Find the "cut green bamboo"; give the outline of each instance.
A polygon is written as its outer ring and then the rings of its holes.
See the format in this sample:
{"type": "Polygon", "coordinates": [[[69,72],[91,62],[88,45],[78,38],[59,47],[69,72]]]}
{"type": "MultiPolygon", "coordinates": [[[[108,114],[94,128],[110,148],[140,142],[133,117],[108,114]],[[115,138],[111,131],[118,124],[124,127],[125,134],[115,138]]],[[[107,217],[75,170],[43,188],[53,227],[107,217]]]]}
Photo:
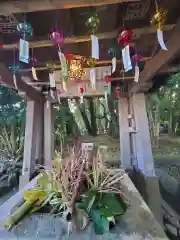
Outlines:
{"type": "Polygon", "coordinates": [[[3,224],[6,229],[9,230],[23,218],[31,209],[33,205],[37,200],[36,198],[35,200],[31,201],[27,201],[20,206],[11,216],[7,217],[7,218],[4,222],[4,224],[3,224]]]}

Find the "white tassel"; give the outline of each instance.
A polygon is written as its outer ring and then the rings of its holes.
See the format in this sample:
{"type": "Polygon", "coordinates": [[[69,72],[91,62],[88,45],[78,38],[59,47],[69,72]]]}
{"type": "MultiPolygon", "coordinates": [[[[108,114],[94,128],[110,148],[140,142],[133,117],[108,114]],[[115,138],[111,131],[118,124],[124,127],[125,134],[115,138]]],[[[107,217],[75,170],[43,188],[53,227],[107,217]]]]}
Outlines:
{"type": "Polygon", "coordinates": [[[60,94],[58,93],[57,92],[57,96],[59,104],[61,104],[60,94]]]}
{"type": "Polygon", "coordinates": [[[130,58],[130,54],[129,45],[128,45],[123,49],[122,50],[122,58],[125,72],[127,72],[132,69],[131,59],[130,58]]]}
{"type": "Polygon", "coordinates": [[[80,103],[83,103],[84,102],[84,98],[82,94],[80,97],[80,103]]]}
{"type": "Polygon", "coordinates": [[[67,86],[65,81],[62,81],[62,87],[65,92],[67,92],[67,86]]]}
{"type": "Polygon", "coordinates": [[[16,89],[18,89],[17,85],[17,81],[15,73],[13,73],[13,82],[16,89]]]}
{"type": "Polygon", "coordinates": [[[55,88],[56,87],[55,78],[54,71],[53,73],[49,73],[50,86],[51,88],[55,88]]]}
{"type": "Polygon", "coordinates": [[[47,108],[48,110],[50,106],[50,102],[48,100],[46,103],[47,108]]]}
{"type": "Polygon", "coordinates": [[[51,97],[54,99],[55,99],[54,92],[53,90],[50,90],[51,97]]]}
{"type": "Polygon", "coordinates": [[[36,80],[37,81],[38,80],[36,72],[36,70],[33,66],[32,69],[32,75],[35,81],[36,80]]]}
{"type": "Polygon", "coordinates": [[[112,60],[112,72],[113,74],[116,70],[116,57],[113,57],[112,60]]]}
{"type": "Polygon", "coordinates": [[[162,49],[166,51],[168,50],[164,42],[163,33],[159,28],[157,31],[157,35],[158,41],[162,49]]]}
{"type": "Polygon", "coordinates": [[[104,94],[104,95],[106,103],[107,105],[108,101],[108,97],[107,99],[108,95],[106,91],[104,94]]]}
{"type": "Polygon", "coordinates": [[[135,66],[135,71],[134,82],[138,82],[139,80],[139,67],[137,66],[135,66]]]}

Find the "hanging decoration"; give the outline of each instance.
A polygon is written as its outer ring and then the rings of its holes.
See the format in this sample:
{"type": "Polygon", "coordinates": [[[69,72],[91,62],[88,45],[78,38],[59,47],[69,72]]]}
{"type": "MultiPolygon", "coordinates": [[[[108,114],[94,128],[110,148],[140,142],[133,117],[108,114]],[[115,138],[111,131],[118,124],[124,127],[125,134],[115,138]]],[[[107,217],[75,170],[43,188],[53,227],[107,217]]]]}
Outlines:
{"type": "Polygon", "coordinates": [[[100,19],[97,13],[90,13],[90,14],[86,22],[86,26],[88,27],[92,34],[91,35],[91,58],[87,59],[87,64],[91,67],[90,72],[90,80],[92,88],[92,91],[95,92],[96,90],[96,75],[95,70],[96,60],[99,59],[99,42],[97,36],[95,35],[99,27],[100,23],[100,19]]]}
{"type": "Polygon", "coordinates": [[[58,29],[52,29],[50,33],[50,39],[54,45],[58,47],[58,54],[61,65],[61,72],[60,70],[61,79],[63,86],[64,91],[67,91],[66,82],[68,77],[67,62],[65,57],[61,50],[61,45],[65,44],[64,43],[64,35],[63,31],[59,31],[58,29]]]}
{"type": "Polygon", "coordinates": [[[104,81],[107,83],[111,83],[112,81],[112,77],[107,75],[104,77],[104,81]]]}
{"type": "Polygon", "coordinates": [[[62,52],[61,51],[61,45],[64,44],[64,36],[63,31],[60,31],[56,29],[52,29],[50,33],[50,39],[55,46],[58,46],[58,51],[62,52]]]}
{"type": "Polygon", "coordinates": [[[65,57],[68,62],[69,60],[69,62],[75,58],[76,57],[72,54],[64,54],[65,57]]]}
{"type": "Polygon", "coordinates": [[[130,56],[130,48],[129,46],[132,40],[133,32],[134,31],[125,28],[124,23],[124,18],[123,20],[123,24],[122,29],[118,32],[117,39],[118,44],[122,45],[125,47],[122,50],[122,58],[125,72],[127,72],[132,69],[132,66],[130,56]]]}
{"type": "Polygon", "coordinates": [[[33,32],[33,31],[32,27],[30,23],[26,22],[26,19],[24,22],[18,23],[17,27],[17,31],[19,32],[22,37],[21,39],[20,37],[19,48],[19,60],[24,63],[28,63],[29,61],[29,43],[30,42],[26,41],[26,37],[32,36],[33,32]]]}
{"type": "Polygon", "coordinates": [[[19,66],[20,65],[16,64],[16,49],[14,49],[13,54],[13,64],[9,64],[8,69],[9,67],[9,69],[13,74],[13,80],[14,86],[17,90],[18,88],[17,83],[16,74],[19,70],[19,66]]]}
{"type": "Polygon", "coordinates": [[[132,58],[133,61],[135,66],[135,71],[134,82],[138,82],[139,80],[139,72],[140,74],[139,67],[139,63],[141,58],[140,54],[137,54],[137,53],[133,55],[132,58]]]}
{"type": "Polygon", "coordinates": [[[54,62],[50,61],[48,62],[47,62],[46,66],[47,66],[49,73],[50,89],[50,93],[52,98],[55,98],[54,93],[56,91],[56,87],[55,76],[54,71],[56,67],[56,64],[54,62]]]}
{"type": "Polygon", "coordinates": [[[162,26],[165,22],[167,15],[168,11],[167,9],[159,8],[157,2],[155,2],[156,6],[156,12],[152,18],[151,21],[151,25],[155,27],[157,30],[157,37],[159,44],[163,50],[167,51],[168,50],[164,42],[162,27],[162,26]]]}
{"type": "Polygon", "coordinates": [[[73,80],[77,82],[81,80],[82,75],[84,74],[83,65],[83,58],[81,57],[77,58],[74,58],[69,61],[69,66],[68,75],[71,81],[72,80],[73,80]]]}
{"type": "Polygon", "coordinates": [[[118,98],[120,98],[120,94],[121,90],[119,86],[117,86],[115,90],[116,98],[120,99],[118,98]]]}
{"type": "Polygon", "coordinates": [[[68,77],[68,70],[67,61],[64,54],[63,53],[59,51],[60,52],[58,52],[61,65],[60,77],[62,82],[62,86],[64,91],[67,92],[67,88],[66,84],[68,77]]]}
{"type": "Polygon", "coordinates": [[[57,99],[59,103],[60,104],[61,104],[61,100],[60,96],[63,92],[61,85],[62,84],[57,84],[56,87],[56,91],[57,99]]]}
{"type": "Polygon", "coordinates": [[[89,67],[91,67],[90,72],[90,80],[93,93],[94,92],[96,92],[96,79],[95,66],[97,62],[98,61],[94,58],[91,57],[87,59],[86,62],[89,67]]]}
{"type": "Polygon", "coordinates": [[[98,61],[94,58],[90,57],[86,60],[87,65],[92,68],[96,66],[97,62],[98,61]]]}
{"type": "Polygon", "coordinates": [[[90,13],[90,14],[86,22],[86,25],[92,33],[94,35],[97,31],[100,25],[100,19],[97,13],[90,13]]]}
{"type": "Polygon", "coordinates": [[[106,102],[107,106],[108,104],[108,94],[111,94],[111,82],[106,82],[104,85],[104,95],[106,102]]]}
{"type": "Polygon", "coordinates": [[[86,22],[87,27],[89,28],[92,34],[91,37],[91,56],[92,58],[99,59],[99,42],[97,36],[95,36],[96,33],[99,27],[100,23],[100,19],[97,13],[91,13],[86,22]]]}
{"type": "Polygon", "coordinates": [[[110,49],[109,47],[108,54],[108,55],[112,57],[112,72],[113,74],[116,70],[116,51],[112,46],[110,49]]]}
{"type": "Polygon", "coordinates": [[[35,65],[37,64],[37,60],[33,55],[33,48],[32,50],[32,56],[31,56],[29,61],[31,64],[32,68],[31,68],[33,79],[37,81],[38,79],[36,72],[35,65]]]}
{"type": "Polygon", "coordinates": [[[84,88],[82,87],[79,88],[80,98],[80,103],[83,103],[84,101],[83,96],[84,92],[84,88]]]}

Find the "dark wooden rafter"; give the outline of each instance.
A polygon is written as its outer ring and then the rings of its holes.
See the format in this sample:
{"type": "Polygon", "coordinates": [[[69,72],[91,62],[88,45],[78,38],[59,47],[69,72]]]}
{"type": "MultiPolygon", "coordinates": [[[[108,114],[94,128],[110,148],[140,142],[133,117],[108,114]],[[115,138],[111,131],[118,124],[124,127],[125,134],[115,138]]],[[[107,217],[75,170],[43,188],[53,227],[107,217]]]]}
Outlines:
{"type": "Polygon", "coordinates": [[[161,49],[152,59],[147,62],[144,69],[140,74],[140,76],[139,83],[134,85],[131,90],[132,93],[134,93],[142,91],[142,86],[144,87],[146,84],[147,83],[152,80],[153,77],[164,67],[171,63],[174,58],[180,53],[180,46],[179,42],[180,36],[180,20],[178,20],[177,24],[171,36],[167,42],[166,43],[166,44],[168,51],[165,51],[161,49]]]}
{"type": "MultiPolygon", "coordinates": [[[[32,87],[28,85],[28,84],[21,80],[20,76],[17,74],[16,73],[18,91],[23,92],[24,92],[29,100],[33,100],[39,102],[45,101],[44,100],[44,98],[41,92],[39,92],[32,87]]],[[[0,82],[6,85],[11,88],[14,88],[15,90],[15,87],[12,74],[9,71],[6,66],[2,63],[0,63],[0,75],[1,77],[0,82]]]]}
{"type": "Polygon", "coordinates": [[[23,0],[15,1],[11,0],[13,1],[6,1],[0,2],[0,14],[22,13],[30,12],[45,11],[50,10],[65,9],[82,7],[99,6],[121,3],[130,2],[137,2],[141,0],[37,0],[23,0]]]}
{"type": "MultiPolygon", "coordinates": [[[[134,40],[139,38],[141,35],[152,34],[156,32],[156,29],[153,27],[147,27],[145,28],[138,28],[133,30],[133,38],[134,40]]],[[[90,36],[80,36],[78,37],[68,37],[64,39],[64,44],[74,44],[88,42],[92,39],[91,38],[90,36]]],[[[29,44],[30,48],[35,48],[48,47],[53,46],[53,45],[52,41],[48,40],[42,40],[38,41],[29,41],[29,44]]],[[[116,38],[118,30],[118,28],[116,31],[110,32],[106,32],[97,34],[97,36],[99,40],[106,39],[111,39],[116,38]]],[[[16,48],[18,48],[19,43],[14,43],[16,44],[4,44],[3,47],[2,51],[5,50],[12,50],[16,48]]],[[[175,26],[174,24],[169,24],[171,25],[164,25],[163,27],[163,31],[168,31],[172,30],[175,26]]]]}

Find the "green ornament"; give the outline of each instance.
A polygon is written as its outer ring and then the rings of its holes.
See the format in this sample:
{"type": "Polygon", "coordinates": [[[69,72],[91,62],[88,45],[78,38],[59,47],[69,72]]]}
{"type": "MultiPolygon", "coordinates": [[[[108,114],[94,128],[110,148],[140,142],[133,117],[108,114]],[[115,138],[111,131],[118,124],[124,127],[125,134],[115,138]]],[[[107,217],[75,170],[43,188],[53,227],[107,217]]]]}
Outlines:
{"type": "Polygon", "coordinates": [[[112,47],[108,49],[108,55],[112,57],[115,57],[116,55],[116,49],[112,47]]]}
{"type": "Polygon", "coordinates": [[[91,30],[92,30],[92,32],[94,35],[97,31],[99,27],[100,23],[100,19],[97,13],[91,13],[91,14],[87,20],[86,22],[86,26],[91,30]]]}
{"type": "Polygon", "coordinates": [[[56,66],[56,64],[52,61],[50,61],[46,63],[47,69],[48,67],[49,72],[53,72],[55,70],[56,66]]]}

